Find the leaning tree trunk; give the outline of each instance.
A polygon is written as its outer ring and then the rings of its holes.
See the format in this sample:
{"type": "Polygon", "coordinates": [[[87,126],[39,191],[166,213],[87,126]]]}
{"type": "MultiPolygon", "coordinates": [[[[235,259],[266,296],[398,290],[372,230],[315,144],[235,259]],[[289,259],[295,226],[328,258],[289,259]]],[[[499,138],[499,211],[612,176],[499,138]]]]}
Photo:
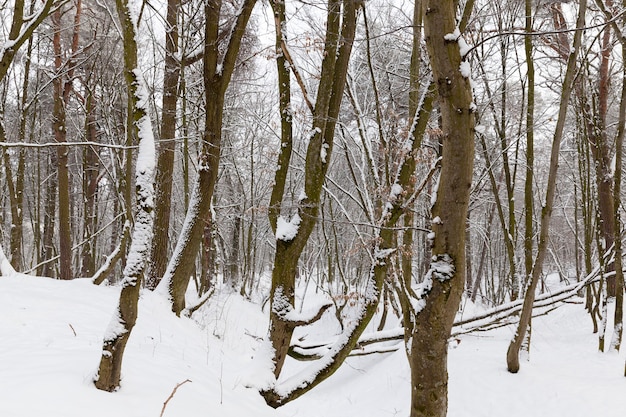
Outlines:
{"type": "MultiPolygon", "coordinates": [[[[545,202],[542,210],[538,248],[532,270],[532,274],[525,293],[523,307],[515,336],[509,346],[507,353],[507,367],[510,373],[517,373],[520,367],[519,354],[531,317],[537,283],[542,272],[543,262],[547,253],[548,235],[556,188],[556,183],[560,146],[566,119],[568,106],[571,95],[576,74],[576,62],[582,39],[582,30],[577,30],[574,36],[573,48],[569,56],[562,90],[558,117],[553,139],[546,193],[545,202]]],[[[586,0],[581,0],[578,13],[577,28],[583,28],[585,23],[586,0]]]]}
{"type": "Polygon", "coordinates": [[[203,59],[204,69],[203,75],[205,91],[205,123],[201,150],[198,163],[198,172],[184,224],[175,249],[159,287],[169,295],[173,312],[179,315],[185,307],[185,294],[191,277],[195,271],[195,260],[199,252],[203,232],[215,186],[219,167],[222,131],[224,98],[234,70],[243,35],[256,0],[244,0],[239,7],[239,12],[226,39],[227,44],[220,40],[225,38],[219,29],[222,16],[220,0],[208,0],[205,6],[206,21],[203,59]]]}
{"type": "Polygon", "coordinates": [[[469,63],[463,60],[460,47],[461,35],[456,25],[456,0],[427,0],[423,2],[425,40],[437,90],[436,100],[438,101],[441,114],[443,144],[440,176],[434,205],[432,211],[434,237],[432,251],[433,260],[419,294],[424,308],[415,312],[412,342],[409,350],[411,373],[411,417],[426,416],[430,417],[445,416],[447,412],[447,344],[454,318],[459,306],[465,283],[465,232],[470,188],[472,180],[474,152],[474,112],[469,75],[469,63]]]}
{"type": "MultiPolygon", "coordinates": [[[[294,309],[296,274],[299,259],[317,222],[323,186],[333,147],[336,121],[339,113],[356,27],[356,10],[357,2],[353,0],[330,0],[328,4],[326,38],[319,85],[313,115],[313,124],[307,149],[304,173],[304,192],[298,203],[297,211],[289,221],[295,232],[289,235],[281,235],[277,226],[278,221],[288,222],[279,216],[288,168],[289,154],[291,142],[291,116],[281,110],[282,134],[281,142],[287,145],[279,155],[279,168],[276,172],[275,183],[271,196],[269,216],[271,226],[276,236],[276,248],[272,274],[270,322],[270,338],[274,351],[274,375],[278,378],[287,355],[292,335],[296,327],[300,324],[287,318],[294,309]]],[[[284,64],[287,52],[284,30],[284,4],[275,1],[273,4],[276,21],[276,49],[282,53],[278,61],[280,77],[289,77],[284,64]],[[284,69],[280,67],[282,61],[284,69]]],[[[289,93],[285,86],[279,85],[282,109],[289,101],[289,93]]]]}
{"type": "Polygon", "coordinates": [[[125,79],[129,91],[128,106],[132,121],[127,133],[132,140],[140,142],[136,165],[136,204],[137,208],[128,259],[124,271],[124,277],[118,306],[106,331],[98,373],[94,382],[99,390],[113,391],[119,388],[124,350],[137,318],[138,302],[142,278],[150,249],[153,230],[155,150],[151,122],[148,116],[148,94],[141,78],[141,74],[137,66],[136,16],[132,15],[126,0],[117,0],[116,5],[122,28],[124,47],[125,79]]]}

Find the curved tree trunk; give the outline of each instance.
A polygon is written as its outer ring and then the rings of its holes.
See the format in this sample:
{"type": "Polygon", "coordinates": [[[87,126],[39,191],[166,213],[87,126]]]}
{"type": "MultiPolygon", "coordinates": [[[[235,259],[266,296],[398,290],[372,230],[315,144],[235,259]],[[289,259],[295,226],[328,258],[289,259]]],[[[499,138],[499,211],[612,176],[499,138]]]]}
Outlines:
{"type": "MultiPolygon", "coordinates": [[[[298,211],[290,221],[297,231],[294,236],[284,236],[276,234],[276,249],[272,275],[270,325],[270,338],[274,351],[274,374],[278,378],[285,360],[296,323],[286,319],[287,315],[294,309],[294,298],[298,261],[316,224],[324,182],[332,151],[336,123],[342,98],[356,27],[356,12],[357,2],[353,0],[330,0],[328,4],[328,12],[325,47],[317,98],[313,112],[313,124],[306,156],[304,194],[298,205],[298,211]]],[[[277,179],[272,195],[270,223],[276,233],[279,220],[286,221],[278,216],[282,199],[288,164],[282,164],[276,175],[277,179]]],[[[277,23],[277,48],[286,48],[280,13],[284,20],[284,11],[277,8],[285,6],[276,1],[274,6],[277,23]]],[[[290,135],[290,126],[286,124],[285,117],[291,117],[283,112],[283,135],[290,135]]],[[[281,107],[288,103],[288,91],[281,90],[281,107]]],[[[289,160],[284,148],[278,158],[289,160]]],[[[283,136],[282,142],[289,143],[290,138],[283,136]]],[[[285,73],[279,66],[279,73],[285,78],[285,73]]],[[[284,60],[277,63],[284,66],[284,60]]]]}
{"type": "Polygon", "coordinates": [[[244,0],[227,39],[227,43],[222,50],[219,29],[221,13],[221,0],[208,0],[205,7],[206,21],[203,61],[204,69],[205,102],[206,106],[204,131],[201,150],[198,163],[198,173],[184,223],[175,249],[159,287],[166,291],[172,303],[172,311],[179,315],[185,307],[185,295],[190,278],[194,274],[196,265],[195,261],[199,252],[203,231],[210,207],[219,168],[223,115],[224,97],[236,64],[236,60],[247,23],[257,0],[244,0]]]}
{"type": "Polygon", "coordinates": [[[127,0],[117,0],[116,5],[122,29],[124,48],[125,77],[128,90],[128,111],[133,123],[127,133],[130,139],[139,144],[136,167],[136,204],[137,208],[127,264],[124,269],[124,277],[118,306],[105,333],[103,348],[97,375],[94,381],[96,388],[107,391],[113,391],[119,388],[120,382],[122,361],[126,345],[137,318],[138,304],[141,283],[150,249],[153,229],[155,152],[151,121],[148,115],[148,94],[137,65],[137,49],[135,28],[138,22],[129,9],[127,0]]]}

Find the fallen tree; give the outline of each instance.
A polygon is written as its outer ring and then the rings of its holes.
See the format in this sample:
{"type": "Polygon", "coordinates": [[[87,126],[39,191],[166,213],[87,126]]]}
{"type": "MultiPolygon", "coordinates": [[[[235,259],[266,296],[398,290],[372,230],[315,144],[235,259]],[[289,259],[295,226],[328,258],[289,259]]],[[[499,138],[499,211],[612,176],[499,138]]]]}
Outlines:
{"type": "MultiPolygon", "coordinates": [[[[516,323],[519,319],[518,315],[523,305],[523,298],[493,308],[467,318],[460,317],[455,320],[451,335],[453,339],[461,335],[475,332],[484,331],[516,323]]],[[[596,266],[583,280],[537,296],[533,304],[533,317],[544,315],[568,302],[572,298],[578,295],[583,288],[614,275],[615,271],[600,275],[600,267],[596,266]]],[[[372,345],[389,342],[401,342],[404,337],[404,327],[400,327],[392,329],[378,331],[362,335],[350,356],[360,356],[373,353],[383,353],[395,351],[401,348],[402,344],[379,346],[372,349],[372,345]]],[[[313,360],[318,359],[325,354],[332,345],[330,341],[311,344],[303,344],[301,340],[300,343],[291,344],[288,355],[297,360],[313,360]]]]}

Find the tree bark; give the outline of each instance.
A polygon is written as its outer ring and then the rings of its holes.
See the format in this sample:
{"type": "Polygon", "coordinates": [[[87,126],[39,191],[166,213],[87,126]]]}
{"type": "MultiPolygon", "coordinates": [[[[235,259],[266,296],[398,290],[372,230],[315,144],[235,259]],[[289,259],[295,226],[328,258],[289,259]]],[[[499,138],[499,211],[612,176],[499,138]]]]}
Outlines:
{"type": "MultiPolygon", "coordinates": [[[[71,42],[68,53],[68,57],[64,56],[61,37],[62,31],[62,10],[58,9],[52,14],[54,61],[56,73],[53,81],[54,97],[52,127],[55,141],[59,143],[67,143],[66,107],[69,102],[71,92],[73,87],[76,56],[79,46],[81,18],[82,14],[82,1],[78,0],[75,5],[76,9],[73,25],[71,42]]],[[[71,202],[70,197],[69,148],[65,146],[56,146],[58,209],[59,239],[59,263],[60,279],[73,279],[72,266],[71,202]]]]}
{"type": "MultiPolygon", "coordinates": [[[[82,249],[81,258],[81,276],[84,277],[92,276],[95,272],[96,256],[96,240],[93,236],[97,226],[97,206],[99,166],[97,151],[91,146],[86,146],[83,151],[83,213],[84,217],[83,224],[83,238],[85,242],[82,249]]],[[[95,99],[92,92],[88,90],[85,105],[86,112],[85,121],[85,129],[87,142],[97,142],[95,103],[95,99]]]]}
{"type": "MultiPolygon", "coordinates": [[[[275,352],[274,361],[274,375],[278,378],[287,355],[291,337],[296,326],[286,318],[287,314],[294,309],[295,287],[298,261],[317,222],[322,190],[332,151],[336,121],[339,113],[356,26],[356,14],[357,0],[330,0],[328,4],[326,38],[319,86],[313,116],[313,123],[309,144],[307,148],[305,167],[304,193],[298,204],[298,211],[290,221],[297,226],[297,233],[292,237],[276,236],[276,247],[270,296],[271,303],[270,322],[270,339],[275,352]],[[341,18],[343,7],[343,21],[341,18]]],[[[279,178],[278,186],[273,190],[270,217],[270,223],[276,233],[280,203],[282,203],[284,182],[287,171],[276,171],[279,178]]],[[[284,48],[282,29],[282,22],[278,22],[277,41],[284,48]]],[[[287,92],[281,89],[281,100],[287,100],[287,92]]],[[[281,153],[278,157],[286,159],[288,155],[281,153]]],[[[289,129],[284,120],[282,129],[289,129]]],[[[287,143],[291,139],[282,138],[282,142],[287,143]]],[[[290,117],[283,113],[280,118],[290,117]]]]}
{"type": "MultiPolygon", "coordinates": [[[[559,112],[552,145],[545,201],[541,215],[539,242],[532,270],[532,275],[524,296],[524,303],[516,333],[508,348],[507,355],[507,367],[510,373],[517,373],[519,369],[519,352],[525,336],[531,317],[536,288],[542,273],[543,262],[547,253],[548,237],[556,187],[559,153],[567,114],[567,110],[572,91],[576,73],[576,62],[582,39],[582,30],[577,30],[574,35],[573,47],[568,59],[561,95],[559,112]]],[[[580,0],[576,28],[583,28],[585,24],[586,0],[580,0]]]]}
{"type": "Polygon", "coordinates": [[[167,7],[165,42],[165,65],[163,83],[162,111],[156,181],[156,200],[160,203],[155,207],[154,237],[148,267],[146,282],[147,288],[154,289],[166,272],[169,249],[169,231],[174,163],[178,94],[178,85],[180,74],[180,65],[177,58],[179,33],[178,24],[178,16],[180,5],[180,0],[168,0],[167,7]]]}
{"type": "Polygon", "coordinates": [[[155,152],[151,121],[148,116],[148,95],[137,65],[136,27],[138,23],[128,7],[127,0],[117,0],[116,5],[121,25],[124,44],[124,56],[125,78],[128,89],[128,111],[133,121],[131,128],[127,133],[131,141],[138,142],[139,150],[137,157],[135,187],[137,208],[128,260],[123,273],[124,277],[118,305],[105,334],[102,354],[97,376],[94,381],[96,388],[107,391],[113,391],[119,388],[120,382],[122,361],[126,345],[137,319],[139,295],[141,283],[150,249],[153,229],[155,152]]]}
{"type": "Polygon", "coordinates": [[[195,260],[198,254],[202,238],[203,229],[216,183],[219,168],[223,115],[224,97],[234,69],[242,38],[256,0],[244,0],[230,32],[227,45],[222,49],[220,43],[219,27],[221,14],[221,0],[211,0],[206,2],[205,10],[206,20],[203,61],[204,69],[205,104],[206,106],[204,131],[198,165],[198,172],[184,224],[175,249],[160,285],[169,295],[172,305],[172,311],[179,315],[185,307],[185,294],[191,276],[195,271],[195,260]]]}
{"type": "Polygon", "coordinates": [[[447,412],[447,342],[465,285],[465,232],[474,157],[474,113],[470,82],[460,71],[462,60],[459,44],[461,35],[456,26],[456,0],[443,1],[425,0],[423,4],[425,40],[437,90],[436,98],[441,114],[443,144],[440,175],[436,200],[432,209],[434,237],[432,251],[433,261],[418,295],[423,301],[423,309],[415,312],[411,342],[407,346],[411,370],[411,417],[426,416],[430,417],[445,416],[447,412]]]}
{"type": "Polygon", "coordinates": [[[527,72],[527,96],[526,119],[526,173],[524,187],[524,199],[525,203],[524,212],[524,268],[525,277],[523,286],[530,280],[532,273],[534,238],[534,196],[533,192],[534,172],[534,119],[535,97],[535,77],[533,53],[533,43],[531,34],[533,31],[533,19],[532,0],[525,0],[525,31],[529,34],[525,36],[524,41],[527,72]]]}

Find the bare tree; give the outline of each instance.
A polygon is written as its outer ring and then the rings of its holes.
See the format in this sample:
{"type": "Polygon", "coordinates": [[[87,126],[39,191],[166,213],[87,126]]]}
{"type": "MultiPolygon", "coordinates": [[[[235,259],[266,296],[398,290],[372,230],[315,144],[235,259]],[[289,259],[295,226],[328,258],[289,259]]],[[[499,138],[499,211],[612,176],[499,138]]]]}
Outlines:
{"type": "MultiPolygon", "coordinates": [[[[313,123],[306,155],[304,187],[298,203],[297,210],[288,221],[280,215],[292,144],[291,119],[289,112],[289,75],[286,65],[286,40],[284,32],[284,6],[279,2],[273,2],[276,23],[277,48],[280,52],[278,61],[280,98],[282,127],[281,148],[270,204],[269,220],[276,237],[276,251],[272,274],[270,326],[270,338],[274,351],[274,375],[278,378],[284,364],[294,329],[304,322],[290,318],[294,309],[297,268],[300,257],[317,222],[322,191],[332,152],[337,117],[339,113],[356,26],[356,12],[357,2],[353,0],[329,0],[328,5],[326,34],[320,80],[313,112],[313,123]]],[[[320,309],[317,318],[329,306],[320,309]]]]}
{"type": "MultiPolygon", "coordinates": [[[[566,71],[561,92],[558,118],[553,137],[548,178],[545,199],[542,209],[538,249],[533,265],[531,278],[527,285],[524,298],[524,306],[521,313],[517,330],[514,337],[509,346],[507,353],[507,367],[510,373],[517,373],[520,367],[519,360],[519,352],[531,319],[532,307],[535,297],[535,292],[542,272],[543,264],[547,251],[549,233],[555,194],[560,147],[566,120],[568,106],[575,80],[578,55],[582,40],[582,30],[576,30],[574,37],[573,48],[569,54],[566,71]]],[[[586,0],[582,0],[579,4],[579,8],[576,28],[583,28],[585,24],[586,0]]]]}
{"type": "Polygon", "coordinates": [[[153,290],[164,275],[167,265],[171,207],[171,200],[174,168],[175,144],[178,101],[178,89],[180,74],[180,64],[177,59],[179,36],[178,18],[180,5],[180,0],[168,0],[167,5],[165,40],[165,64],[163,82],[162,112],[158,155],[156,185],[156,199],[161,203],[156,206],[155,215],[155,231],[149,263],[146,286],[153,290]]]}
{"type": "Polygon", "coordinates": [[[205,9],[206,20],[203,59],[204,69],[205,107],[205,124],[198,164],[198,172],[185,220],[175,249],[159,287],[166,291],[172,302],[172,310],[179,315],[185,307],[185,294],[191,276],[195,271],[196,266],[195,259],[199,252],[204,227],[210,211],[210,206],[219,170],[224,104],[224,97],[234,70],[242,39],[256,0],[244,0],[233,23],[225,31],[220,31],[220,24],[224,13],[221,0],[211,0],[206,2],[205,9]]]}

